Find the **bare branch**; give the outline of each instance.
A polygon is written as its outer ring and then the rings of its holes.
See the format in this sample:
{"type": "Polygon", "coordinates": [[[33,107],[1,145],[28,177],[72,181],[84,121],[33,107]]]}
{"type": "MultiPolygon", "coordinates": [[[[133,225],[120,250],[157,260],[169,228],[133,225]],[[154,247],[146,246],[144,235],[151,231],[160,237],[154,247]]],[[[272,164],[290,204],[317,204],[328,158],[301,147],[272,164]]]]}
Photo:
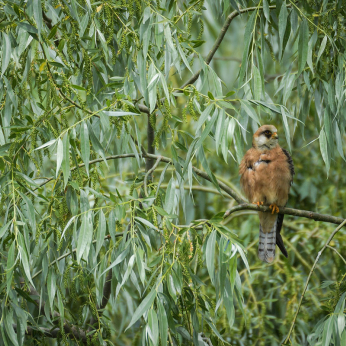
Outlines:
{"type": "MultiPolygon", "coordinates": [[[[155,154],[155,147],[154,145],[155,133],[154,129],[151,124],[150,119],[150,115],[148,115],[147,120],[147,154],[155,154]]],[[[146,171],[149,171],[153,167],[154,161],[149,157],[147,157],[146,160],[146,171]]]]}
{"type": "MultiPolygon", "coordinates": [[[[290,208],[284,207],[279,207],[279,214],[285,214],[289,215],[302,217],[315,220],[316,221],[320,221],[327,222],[335,224],[341,224],[345,219],[325,214],[320,214],[315,212],[309,211],[290,208]]],[[[224,213],[224,218],[237,211],[242,210],[251,210],[269,212],[271,211],[268,206],[259,206],[252,204],[246,203],[244,204],[240,204],[231,208],[224,213]]]]}

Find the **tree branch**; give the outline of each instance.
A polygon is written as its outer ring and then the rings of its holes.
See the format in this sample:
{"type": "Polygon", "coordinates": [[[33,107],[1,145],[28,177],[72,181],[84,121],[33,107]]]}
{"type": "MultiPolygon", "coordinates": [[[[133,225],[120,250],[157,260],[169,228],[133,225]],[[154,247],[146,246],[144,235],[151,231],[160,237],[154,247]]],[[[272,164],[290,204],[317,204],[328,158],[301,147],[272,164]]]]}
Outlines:
{"type": "MultiPolygon", "coordinates": [[[[245,202],[234,190],[224,183],[218,180],[219,187],[223,190],[239,203],[243,203],[245,202]]],[[[150,158],[154,160],[160,158],[162,162],[173,164],[172,160],[170,158],[162,156],[150,154],[141,154],[145,158],[150,158]]],[[[128,153],[130,154],[114,155],[106,157],[106,160],[120,159],[121,158],[135,157],[135,153],[128,153]]],[[[211,178],[204,172],[196,167],[192,166],[193,171],[198,175],[206,180],[212,182],[211,178]]],[[[99,162],[101,162],[104,160],[101,158],[89,161],[89,165],[99,162]]],[[[54,178],[53,177],[41,184],[40,186],[42,186],[54,178]]],[[[83,163],[78,165],[79,169],[80,168],[86,165],[83,163]]],[[[71,169],[71,171],[77,169],[77,165],[71,169]]]]}
{"type": "MultiPolygon", "coordinates": [[[[105,283],[103,290],[103,295],[101,303],[98,308],[98,310],[104,310],[109,300],[111,292],[112,271],[112,270],[113,269],[109,270],[106,278],[105,283]]],[[[90,326],[93,326],[97,321],[93,316],[90,321],[90,326]]]]}
{"type": "MultiPolygon", "coordinates": [[[[238,204],[225,212],[224,218],[235,212],[242,210],[250,210],[267,212],[270,211],[269,206],[259,206],[245,202],[243,198],[238,195],[235,191],[224,183],[218,180],[219,187],[235,200],[238,204]]],[[[322,214],[310,211],[303,210],[284,207],[279,207],[279,214],[284,214],[301,217],[318,221],[327,222],[335,224],[341,224],[344,219],[340,217],[337,217],[325,214],[322,214]]],[[[144,159],[148,157],[154,160],[160,158],[162,162],[173,164],[172,160],[170,158],[162,156],[149,154],[143,154],[144,159]]],[[[135,153],[128,153],[130,154],[114,155],[106,157],[106,160],[110,160],[124,158],[135,157],[135,153]]],[[[210,177],[204,172],[197,168],[193,166],[192,168],[195,173],[206,180],[212,182],[210,177]]],[[[99,162],[103,162],[103,158],[99,158],[89,162],[89,165],[94,164],[99,162]]],[[[51,177],[39,186],[42,186],[55,178],[51,177]]],[[[86,164],[82,163],[78,165],[79,169],[86,164]]],[[[76,165],[75,167],[71,168],[71,171],[77,169],[76,165]]]]}
{"type": "MultiPolygon", "coordinates": [[[[32,335],[36,332],[38,332],[42,333],[45,337],[50,338],[56,338],[59,336],[60,332],[60,328],[54,328],[52,329],[40,327],[41,328],[35,328],[28,326],[27,327],[25,334],[28,335],[32,335]]],[[[75,338],[76,339],[80,341],[84,344],[87,344],[87,337],[84,331],[79,330],[77,327],[64,324],[64,328],[65,334],[72,334],[75,338]]],[[[17,330],[17,325],[13,323],[13,327],[16,333],[17,330]]]]}
{"type": "MultiPolygon", "coordinates": [[[[154,129],[151,124],[150,119],[150,115],[148,115],[147,118],[147,154],[155,154],[155,147],[154,145],[155,133],[154,129]]],[[[154,162],[150,157],[147,157],[146,160],[146,170],[147,172],[150,171],[153,166],[154,162]]]]}
{"type": "Polygon", "coordinates": [[[338,231],[346,224],[346,219],[340,223],[340,224],[333,232],[328,239],[320,251],[319,251],[315,261],[311,269],[309,274],[301,297],[299,303],[297,310],[294,317],[288,334],[283,344],[283,345],[287,345],[287,344],[290,340],[290,336],[293,330],[299,311],[302,304],[303,299],[307,289],[309,281],[320,257],[325,249],[338,231]]]}
{"type": "MultiPolygon", "coordinates": [[[[325,214],[320,214],[315,212],[309,211],[290,208],[284,207],[279,207],[279,214],[285,214],[289,215],[302,217],[315,220],[316,221],[320,221],[327,222],[340,225],[344,220],[343,218],[333,216],[325,214]]],[[[245,203],[233,207],[225,212],[224,218],[237,211],[242,210],[247,210],[262,211],[266,212],[271,211],[268,206],[258,206],[253,204],[245,203]]]]}

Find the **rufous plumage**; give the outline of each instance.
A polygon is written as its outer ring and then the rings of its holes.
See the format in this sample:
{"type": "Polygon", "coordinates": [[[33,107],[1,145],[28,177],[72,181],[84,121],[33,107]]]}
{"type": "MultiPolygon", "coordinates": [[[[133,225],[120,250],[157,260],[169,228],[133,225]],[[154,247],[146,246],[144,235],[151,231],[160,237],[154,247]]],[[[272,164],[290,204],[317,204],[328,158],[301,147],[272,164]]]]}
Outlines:
{"type": "Polygon", "coordinates": [[[274,125],[262,125],[255,133],[253,137],[252,148],[247,151],[240,164],[239,173],[241,176],[240,182],[243,190],[249,202],[259,205],[268,205],[273,213],[263,212],[259,212],[260,226],[260,235],[258,253],[260,259],[268,263],[273,263],[275,256],[275,245],[277,244],[283,254],[287,257],[287,253],[280,233],[283,221],[284,214],[278,214],[279,208],[286,205],[291,185],[293,181],[294,169],[292,159],[288,152],[279,146],[277,130],[274,125]]]}

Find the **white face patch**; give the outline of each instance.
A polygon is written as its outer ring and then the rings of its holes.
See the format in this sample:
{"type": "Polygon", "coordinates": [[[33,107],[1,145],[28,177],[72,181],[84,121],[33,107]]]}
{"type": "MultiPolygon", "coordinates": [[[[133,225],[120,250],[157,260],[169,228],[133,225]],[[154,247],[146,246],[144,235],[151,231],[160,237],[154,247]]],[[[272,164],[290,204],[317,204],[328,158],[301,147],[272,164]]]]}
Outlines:
{"type": "Polygon", "coordinates": [[[271,149],[276,147],[278,143],[278,139],[273,138],[269,138],[269,139],[263,134],[262,134],[255,139],[257,143],[258,148],[261,149],[265,150],[266,149],[271,149]]]}
{"type": "Polygon", "coordinates": [[[259,147],[264,145],[267,144],[268,140],[269,141],[267,137],[266,136],[262,134],[263,135],[260,135],[257,139],[257,143],[259,147]]]}

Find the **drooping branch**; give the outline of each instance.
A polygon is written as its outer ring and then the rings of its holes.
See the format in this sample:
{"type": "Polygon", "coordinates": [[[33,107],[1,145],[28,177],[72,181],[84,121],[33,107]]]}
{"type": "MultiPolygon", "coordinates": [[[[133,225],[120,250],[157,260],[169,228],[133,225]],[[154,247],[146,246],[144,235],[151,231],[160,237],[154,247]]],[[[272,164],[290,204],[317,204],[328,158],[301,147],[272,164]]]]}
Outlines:
{"type": "MultiPolygon", "coordinates": [[[[232,21],[241,14],[257,10],[263,10],[263,7],[248,7],[250,8],[239,9],[239,11],[236,10],[229,14],[212,48],[205,59],[205,64],[209,65],[221,44],[232,21]]],[[[183,89],[187,86],[194,83],[198,78],[202,70],[199,70],[187,81],[178,89],[183,89]]],[[[149,108],[143,105],[139,105],[139,111],[149,114],[149,108]]],[[[277,7],[274,5],[269,7],[270,9],[274,9],[277,7]]],[[[161,102],[166,98],[163,98],[159,101],[161,102]]],[[[292,6],[289,3],[287,6],[288,7],[292,6]]]]}

